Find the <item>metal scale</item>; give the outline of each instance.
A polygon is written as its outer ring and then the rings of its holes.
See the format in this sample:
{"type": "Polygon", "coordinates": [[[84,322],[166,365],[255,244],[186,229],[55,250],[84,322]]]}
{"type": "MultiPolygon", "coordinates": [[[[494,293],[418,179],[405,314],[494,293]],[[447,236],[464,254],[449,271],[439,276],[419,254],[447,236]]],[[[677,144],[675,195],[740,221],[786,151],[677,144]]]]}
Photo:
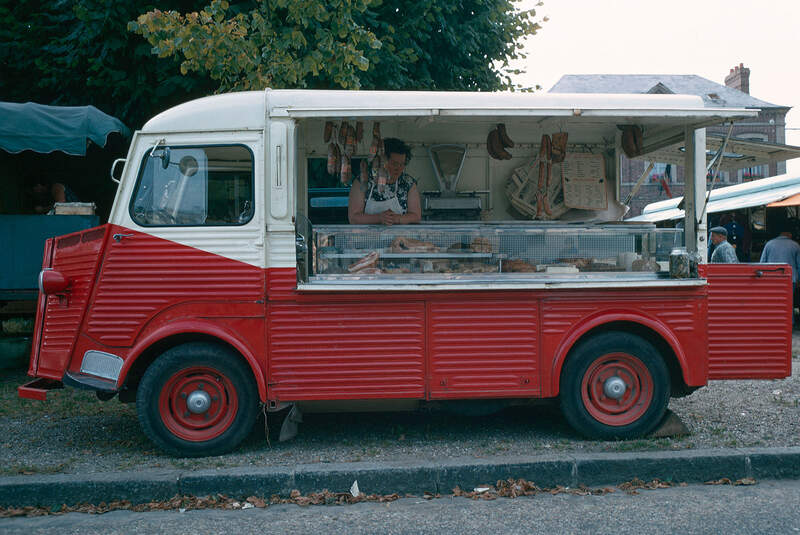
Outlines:
{"type": "Polygon", "coordinates": [[[439,186],[439,191],[424,191],[424,212],[426,220],[474,220],[479,219],[482,207],[481,198],[475,195],[479,192],[458,192],[457,187],[467,152],[467,146],[455,144],[440,144],[429,146],[428,152],[439,186]]]}

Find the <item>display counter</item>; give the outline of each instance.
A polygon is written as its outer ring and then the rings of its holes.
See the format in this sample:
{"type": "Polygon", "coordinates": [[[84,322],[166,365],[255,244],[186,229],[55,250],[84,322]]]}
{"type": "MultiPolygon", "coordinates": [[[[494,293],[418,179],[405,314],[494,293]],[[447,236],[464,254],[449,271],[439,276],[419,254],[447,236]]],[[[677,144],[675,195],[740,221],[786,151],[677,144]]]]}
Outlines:
{"type": "Polygon", "coordinates": [[[584,284],[669,281],[669,258],[671,250],[682,243],[682,231],[678,229],[656,229],[652,224],[607,224],[599,225],[533,222],[428,224],[395,226],[357,225],[318,225],[310,229],[310,246],[299,251],[303,287],[356,284],[377,287],[387,284],[432,285],[506,284],[517,285],[521,283],[540,285],[579,283],[584,284]]]}

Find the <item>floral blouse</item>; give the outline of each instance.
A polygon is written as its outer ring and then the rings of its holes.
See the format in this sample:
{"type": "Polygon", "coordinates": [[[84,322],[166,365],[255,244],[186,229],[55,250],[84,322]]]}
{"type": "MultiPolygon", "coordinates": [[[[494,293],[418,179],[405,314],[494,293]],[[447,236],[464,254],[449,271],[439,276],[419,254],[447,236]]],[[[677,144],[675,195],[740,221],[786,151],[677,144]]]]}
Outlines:
{"type": "Polygon", "coordinates": [[[370,198],[375,201],[385,201],[390,199],[396,194],[401,208],[404,214],[408,212],[408,195],[411,188],[417,183],[416,179],[403,172],[394,184],[386,184],[381,192],[375,176],[371,176],[364,188],[365,204],[370,198]]]}

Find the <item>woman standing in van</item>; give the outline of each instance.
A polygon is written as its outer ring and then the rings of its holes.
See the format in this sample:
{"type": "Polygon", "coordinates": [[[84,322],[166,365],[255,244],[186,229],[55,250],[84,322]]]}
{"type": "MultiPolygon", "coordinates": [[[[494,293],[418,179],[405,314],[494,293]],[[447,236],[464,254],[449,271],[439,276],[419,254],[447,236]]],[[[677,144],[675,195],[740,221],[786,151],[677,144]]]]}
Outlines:
{"type": "Polygon", "coordinates": [[[403,172],[411,156],[410,148],[402,141],[396,138],[388,138],[383,141],[387,161],[385,165],[388,177],[383,185],[377,176],[364,177],[354,180],[350,190],[348,205],[348,219],[351,224],[386,224],[384,225],[418,223],[421,219],[421,208],[420,197],[416,179],[403,172]]]}

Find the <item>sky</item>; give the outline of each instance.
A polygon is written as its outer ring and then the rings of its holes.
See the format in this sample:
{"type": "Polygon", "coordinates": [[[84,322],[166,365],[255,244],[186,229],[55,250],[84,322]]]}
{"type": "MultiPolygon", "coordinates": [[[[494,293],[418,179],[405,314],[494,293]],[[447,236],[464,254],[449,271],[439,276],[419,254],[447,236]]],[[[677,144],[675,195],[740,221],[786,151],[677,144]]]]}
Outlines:
{"type": "MultiPolygon", "coordinates": [[[[544,5],[536,7],[536,0],[525,0],[517,4],[524,8],[536,8],[537,18],[548,17],[541,30],[524,44],[528,58],[521,64],[527,74],[515,77],[515,81],[527,86],[541,85],[546,92],[565,74],[695,74],[724,85],[724,79],[731,69],[741,63],[750,70],[750,95],[765,101],[794,108],[787,114],[786,144],[800,146],[800,61],[796,58],[800,48],[800,0],[763,0],[759,2],[735,0],[543,0],[544,5]]],[[[800,174],[800,158],[787,162],[787,172],[800,174]]]]}

